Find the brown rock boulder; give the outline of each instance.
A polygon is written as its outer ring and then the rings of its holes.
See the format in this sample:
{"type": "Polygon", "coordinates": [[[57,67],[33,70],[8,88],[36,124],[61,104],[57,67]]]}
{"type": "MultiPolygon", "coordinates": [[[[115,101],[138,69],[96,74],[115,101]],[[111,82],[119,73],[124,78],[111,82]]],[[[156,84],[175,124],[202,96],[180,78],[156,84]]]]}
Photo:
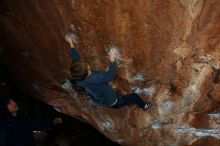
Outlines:
{"type": "Polygon", "coordinates": [[[220,1],[216,0],[207,1],[203,0],[139,0],[135,1],[121,0],[67,0],[63,1],[57,0],[37,0],[22,1],[16,0],[12,1],[2,0],[0,4],[0,27],[1,33],[0,60],[8,69],[16,81],[19,88],[30,95],[51,105],[58,110],[88,123],[112,140],[122,145],[138,146],[197,145],[215,145],[219,143],[220,135],[219,91],[220,45],[219,37],[220,31],[220,1]],[[83,96],[72,88],[68,80],[70,73],[69,69],[71,62],[68,47],[64,40],[65,34],[69,32],[73,26],[78,37],[78,49],[82,58],[87,61],[96,69],[106,69],[108,62],[107,54],[105,48],[110,45],[115,45],[120,49],[121,57],[118,63],[119,67],[116,80],[112,83],[114,88],[123,95],[135,89],[146,100],[152,101],[155,106],[148,111],[142,111],[134,105],[116,110],[109,108],[98,107],[87,97],[83,96]]]}

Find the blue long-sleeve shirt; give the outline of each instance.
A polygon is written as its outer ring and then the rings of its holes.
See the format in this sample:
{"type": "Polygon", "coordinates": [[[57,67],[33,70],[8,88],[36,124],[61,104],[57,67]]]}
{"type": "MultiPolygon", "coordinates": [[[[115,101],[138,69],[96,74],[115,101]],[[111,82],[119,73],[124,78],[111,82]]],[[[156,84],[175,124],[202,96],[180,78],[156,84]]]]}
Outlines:
{"type": "MultiPolygon", "coordinates": [[[[116,63],[114,62],[110,62],[109,66],[109,70],[105,72],[103,71],[94,71],[90,74],[92,75],[87,76],[84,80],[76,81],[77,85],[81,86],[82,87],[90,94],[93,101],[100,105],[109,106],[113,105],[117,100],[117,95],[110,85],[109,84],[110,81],[113,80],[116,74],[116,63]]],[[[71,52],[71,56],[73,61],[76,61],[80,59],[80,57],[76,49],[72,47],[71,52]]]]}

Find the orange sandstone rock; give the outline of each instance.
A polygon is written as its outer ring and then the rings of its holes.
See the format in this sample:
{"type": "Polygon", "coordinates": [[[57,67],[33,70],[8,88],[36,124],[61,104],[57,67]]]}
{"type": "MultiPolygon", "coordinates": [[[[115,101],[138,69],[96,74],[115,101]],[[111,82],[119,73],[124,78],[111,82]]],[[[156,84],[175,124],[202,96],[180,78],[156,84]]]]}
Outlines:
{"type": "Polygon", "coordinates": [[[219,92],[220,44],[219,38],[220,30],[220,0],[214,0],[139,0],[135,1],[123,0],[67,0],[63,1],[57,0],[35,0],[23,1],[15,0],[11,1],[4,0],[0,1],[0,60],[7,68],[14,78],[19,88],[28,94],[51,105],[59,111],[68,114],[92,125],[110,139],[124,146],[165,146],[169,145],[178,146],[182,145],[219,146],[220,132],[220,108],[219,104],[220,100],[219,92]],[[107,69],[108,59],[104,48],[109,45],[114,45],[119,48],[122,56],[118,63],[119,67],[116,79],[111,85],[121,94],[126,94],[135,89],[143,98],[152,102],[155,107],[146,112],[139,109],[135,105],[115,110],[110,108],[99,107],[81,93],[71,87],[69,81],[71,60],[68,47],[64,40],[65,34],[71,31],[73,25],[78,38],[77,47],[82,58],[87,61],[96,69],[107,69]]]}

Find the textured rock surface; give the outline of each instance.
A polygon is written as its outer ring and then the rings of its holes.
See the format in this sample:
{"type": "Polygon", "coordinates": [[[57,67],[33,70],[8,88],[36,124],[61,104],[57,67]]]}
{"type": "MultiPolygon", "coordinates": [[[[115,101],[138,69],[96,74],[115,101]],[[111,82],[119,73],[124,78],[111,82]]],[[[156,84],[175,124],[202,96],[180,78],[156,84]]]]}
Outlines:
{"type": "Polygon", "coordinates": [[[123,145],[138,146],[197,145],[215,146],[220,145],[220,112],[220,93],[220,78],[219,74],[220,64],[220,43],[219,39],[220,29],[220,0],[138,0],[134,1],[128,0],[67,0],[63,1],[59,0],[35,0],[23,1],[15,0],[11,1],[1,0],[0,5],[0,24],[1,34],[0,59],[13,75],[19,87],[30,95],[50,104],[58,110],[78,118],[90,124],[111,139],[123,145]],[[78,38],[78,48],[83,59],[87,60],[95,69],[106,69],[108,62],[105,46],[115,45],[119,48],[122,55],[118,62],[119,66],[117,77],[113,84],[114,88],[123,95],[135,90],[141,94],[144,99],[152,101],[156,107],[144,113],[134,105],[117,110],[98,107],[92,103],[89,99],[74,91],[68,84],[69,68],[71,61],[68,48],[64,41],[64,36],[74,24],[78,38]]]}

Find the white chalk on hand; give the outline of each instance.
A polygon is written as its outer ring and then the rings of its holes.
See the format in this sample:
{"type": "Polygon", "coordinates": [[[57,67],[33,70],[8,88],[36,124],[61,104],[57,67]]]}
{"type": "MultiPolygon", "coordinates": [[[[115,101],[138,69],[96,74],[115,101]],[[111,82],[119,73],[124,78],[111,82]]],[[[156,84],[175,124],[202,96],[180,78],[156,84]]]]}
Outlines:
{"type": "Polygon", "coordinates": [[[105,46],[106,51],[108,54],[108,56],[110,52],[113,51],[114,51],[115,55],[115,58],[116,60],[121,59],[121,54],[118,47],[114,45],[110,45],[106,47],[105,46]]]}
{"type": "Polygon", "coordinates": [[[76,34],[74,33],[67,33],[67,36],[71,38],[71,39],[74,43],[78,43],[78,38],[76,34]]]}

